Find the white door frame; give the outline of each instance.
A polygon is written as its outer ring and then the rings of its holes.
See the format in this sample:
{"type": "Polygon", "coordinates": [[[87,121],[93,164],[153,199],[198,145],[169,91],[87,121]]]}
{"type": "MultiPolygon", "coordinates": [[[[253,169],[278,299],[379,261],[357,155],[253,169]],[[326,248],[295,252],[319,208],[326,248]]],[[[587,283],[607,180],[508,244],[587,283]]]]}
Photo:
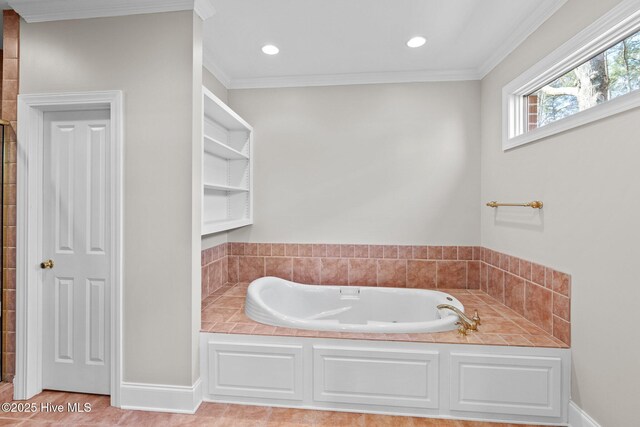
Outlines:
{"type": "Polygon", "coordinates": [[[49,111],[88,109],[109,109],[111,131],[108,151],[111,161],[111,246],[113,250],[110,269],[112,281],[111,292],[111,365],[110,370],[111,406],[119,406],[122,377],[122,330],[123,239],[123,95],[121,91],[92,92],[48,94],[30,94],[18,96],[17,191],[16,294],[16,373],[14,381],[14,399],[29,399],[42,391],[42,275],[39,264],[42,260],[43,174],[44,112],[49,111]]]}

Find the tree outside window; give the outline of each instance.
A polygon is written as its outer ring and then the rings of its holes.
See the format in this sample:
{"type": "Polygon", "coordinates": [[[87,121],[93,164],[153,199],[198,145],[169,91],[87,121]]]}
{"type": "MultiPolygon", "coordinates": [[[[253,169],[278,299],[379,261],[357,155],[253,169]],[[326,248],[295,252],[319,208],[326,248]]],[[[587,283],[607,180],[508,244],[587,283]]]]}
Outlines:
{"type": "Polygon", "coordinates": [[[528,108],[528,130],[532,130],[593,107],[604,102],[640,89],[640,31],[593,57],[584,63],[531,94],[527,96],[528,108]]]}

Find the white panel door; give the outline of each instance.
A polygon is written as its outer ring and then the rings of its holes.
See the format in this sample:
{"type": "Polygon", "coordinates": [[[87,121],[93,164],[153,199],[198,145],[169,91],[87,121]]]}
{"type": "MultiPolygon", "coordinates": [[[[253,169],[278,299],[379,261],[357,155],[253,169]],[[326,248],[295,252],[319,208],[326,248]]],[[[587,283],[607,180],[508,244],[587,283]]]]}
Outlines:
{"type": "Polygon", "coordinates": [[[43,202],[44,206],[42,237],[43,249],[42,281],[43,309],[43,389],[103,394],[110,394],[110,256],[110,225],[109,162],[107,146],[109,139],[109,114],[107,110],[50,112],[44,114],[43,202]],[[45,264],[50,259],[53,265],[45,264]]]}

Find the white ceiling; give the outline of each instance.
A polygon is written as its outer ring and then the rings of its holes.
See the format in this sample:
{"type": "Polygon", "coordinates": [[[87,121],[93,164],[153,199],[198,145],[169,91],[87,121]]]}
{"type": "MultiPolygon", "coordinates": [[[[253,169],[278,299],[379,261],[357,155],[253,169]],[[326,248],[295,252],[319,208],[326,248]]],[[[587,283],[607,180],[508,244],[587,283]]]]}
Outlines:
{"type": "Polygon", "coordinates": [[[28,22],[162,12],[193,9],[204,19],[204,64],[229,88],[298,86],[419,81],[480,79],[494,67],[560,7],[568,0],[0,0],[0,7],[12,7],[28,22]],[[414,49],[406,47],[406,41],[414,35],[424,35],[428,40],[425,46],[414,49]],[[278,45],[281,54],[273,56],[264,55],[259,49],[267,43],[278,45]]]}
{"type": "Polygon", "coordinates": [[[485,75],[567,0],[214,0],[216,14],[204,23],[205,64],[228,88],[293,86],[414,81],[478,79],[485,75]],[[415,35],[424,35],[428,41],[424,47],[413,49],[406,47],[406,40],[415,35]],[[267,56],[260,51],[264,44],[274,44],[280,48],[279,55],[267,56]]]}
{"type": "Polygon", "coordinates": [[[74,19],[107,17],[188,10],[192,10],[205,20],[211,17],[215,11],[212,5],[212,0],[0,0],[0,7],[9,7],[15,10],[27,23],[74,19]]]}

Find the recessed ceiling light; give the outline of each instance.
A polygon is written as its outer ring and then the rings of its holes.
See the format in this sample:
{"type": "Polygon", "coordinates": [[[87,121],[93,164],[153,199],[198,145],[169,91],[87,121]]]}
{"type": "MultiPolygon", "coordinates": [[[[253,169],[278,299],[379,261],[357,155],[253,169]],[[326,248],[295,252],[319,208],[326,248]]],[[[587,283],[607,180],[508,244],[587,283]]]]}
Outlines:
{"type": "Polygon", "coordinates": [[[279,48],[273,45],[272,45],[269,44],[262,47],[262,52],[268,55],[275,55],[279,53],[279,48]]]}
{"type": "Polygon", "coordinates": [[[414,37],[413,37],[407,41],[407,46],[412,47],[410,48],[415,48],[423,46],[426,42],[426,38],[422,36],[416,36],[414,37]]]}

